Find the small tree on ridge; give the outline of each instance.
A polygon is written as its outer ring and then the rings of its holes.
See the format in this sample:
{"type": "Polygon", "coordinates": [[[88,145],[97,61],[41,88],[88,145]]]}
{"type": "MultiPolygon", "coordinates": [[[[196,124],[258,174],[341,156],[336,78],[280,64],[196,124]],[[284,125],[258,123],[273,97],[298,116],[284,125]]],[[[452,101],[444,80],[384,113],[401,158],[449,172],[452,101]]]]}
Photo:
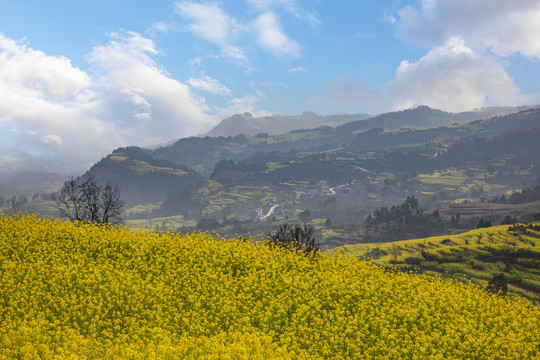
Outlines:
{"type": "Polygon", "coordinates": [[[315,254],[319,252],[319,246],[315,243],[315,239],[313,236],[314,228],[309,225],[305,225],[302,227],[298,225],[292,227],[287,224],[282,224],[275,234],[270,234],[267,236],[269,245],[299,251],[297,252],[302,252],[306,255],[315,254]]]}
{"type": "Polygon", "coordinates": [[[123,210],[124,202],[120,196],[120,187],[116,184],[112,185],[109,181],[103,186],[99,185],[92,174],[86,174],[86,175],[71,179],[65,182],[58,194],[53,195],[56,205],[57,211],[60,217],[65,218],[71,221],[83,221],[95,223],[110,223],[117,224],[123,221],[121,214],[123,210]]]}

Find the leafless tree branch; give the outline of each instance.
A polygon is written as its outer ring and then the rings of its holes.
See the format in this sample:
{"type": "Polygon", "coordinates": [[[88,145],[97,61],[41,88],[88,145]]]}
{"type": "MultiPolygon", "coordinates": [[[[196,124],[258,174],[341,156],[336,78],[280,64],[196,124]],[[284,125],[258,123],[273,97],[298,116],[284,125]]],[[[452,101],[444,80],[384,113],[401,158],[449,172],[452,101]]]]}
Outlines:
{"type": "Polygon", "coordinates": [[[117,224],[123,221],[121,214],[123,210],[124,202],[121,198],[119,186],[107,182],[105,186],[100,186],[92,174],[87,174],[81,177],[72,178],[64,183],[58,194],[53,195],[58,213],[60,217],[65,218],[71,221],[84,221],[96,223],[112,223],[117,224]]]}

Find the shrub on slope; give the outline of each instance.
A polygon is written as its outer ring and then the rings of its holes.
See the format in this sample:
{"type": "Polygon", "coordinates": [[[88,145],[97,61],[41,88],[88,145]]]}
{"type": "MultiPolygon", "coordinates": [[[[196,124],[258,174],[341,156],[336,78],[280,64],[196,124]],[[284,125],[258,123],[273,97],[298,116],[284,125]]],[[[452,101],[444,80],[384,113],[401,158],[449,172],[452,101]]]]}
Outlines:
{"type": "Polygon", "coordinates": [[[1,359],[32,358],[87,358],[173,359],[180,358],[228,359],[402,359],[470,358],[475,359],[531,359],[539,357],[540,337],[540,320],[538,309],[516,300],[511,301],[462,284],[405,273],[385,273],[383,269],[369,263],[330,256],[306,257],[284,250],[232,239],[221,239],[206,233],[179,235],[64,222],[22,215],[13,217],[0,216],[0,355],[1,359]]]}

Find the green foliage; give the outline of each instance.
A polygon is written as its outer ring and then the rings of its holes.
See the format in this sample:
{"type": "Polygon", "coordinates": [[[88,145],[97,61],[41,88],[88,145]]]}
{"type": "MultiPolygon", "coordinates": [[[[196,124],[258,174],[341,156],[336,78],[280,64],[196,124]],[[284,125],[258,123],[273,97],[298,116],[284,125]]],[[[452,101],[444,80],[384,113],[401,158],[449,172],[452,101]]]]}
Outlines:
{"type": "Polygon", "coordinates": [[[98,183],[103,184],[108,180],[118,185],[122,190],[122,196],[130,207],[140,204],[163,201],[168,193],[179,192],[202,181],[202,176],[184,165],[155,157],[153,152],[136,147],[118,148],[111,154],[101,160],[88,171],[94,175],[98,183]]]}
{"type": "Polygon", "coordinates": [[[503,296],[507,295],[508,289],[508,285],[504,273],[500,273],[496,275],[489,281],[487,288],[486,286],[486,291],[503,296]]]}
{"type": "Polygon", "coordinates": [[[378,244],[375,249],[372,244],[365,244],[347,245],[334,251],[342,252],[352,257],[365,256],[373,259],[375,263],[388,266],[392,263],[399,268],[404,269],[416,268],[418,271],[427,273],[431,275],[451,278],[465,282],[472,282],[486,288],[489,281],[493,279],[493,274],[503,273],[508,287],[508,294],[517,295],[524,297],[534,303],[540,303],[540,253],[540,223],[528,223],[475,229],[461,234],[449,235],[378,244]]]}
{"type": "Polygon", "coordinates": [[[479,221],[477,227],[478,228],[485,228],[490,227],[492,226],[491,221],[492,220],[488,219],[484,220],[483,216],[479,221]]]}
{"type": "Polygon", "coordinates": [[[493,203],[512,204],[518,204],[540,200],[540,186],[536,185],[533,189],[529,188],[517,191],[508,196],[508,197],[504,194],[489,201],[493,203]]]}
{"type": "Polygon", "coordinates": [[[364,226],[368,231],[372,229],[377,228],[378,235],[383,235],[388,232],[387,236],[391,237],[397,235],[413,231],[417,229],[434,228],[442,228],[443,224],[440,215],[437,211],[432,214],[426,214],[420,206],[417,198],[410,196],[400,205],[393,206],[389,209],[385,206],[376,210],[366,218],[364,226]]]}
{"type": "Polygon", "coordinates": [[[219,222],[217,220],[210,218],[202,218],[197,224],[195,228],[198,230],[205,231],[209,230],[214,229],[219,225],[219,222]]]}

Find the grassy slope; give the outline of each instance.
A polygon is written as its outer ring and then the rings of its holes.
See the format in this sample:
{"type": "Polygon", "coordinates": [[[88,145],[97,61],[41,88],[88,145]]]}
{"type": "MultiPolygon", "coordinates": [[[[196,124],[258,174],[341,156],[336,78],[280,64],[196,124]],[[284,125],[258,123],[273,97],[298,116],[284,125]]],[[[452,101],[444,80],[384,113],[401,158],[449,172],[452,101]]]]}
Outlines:
{"type": "Polygon", "coordinates": [[[124,358],[281,359],[429,359],[450,358],[533,359],[540,355],[540,317],[537,309],[517,299],[508,299],[489,294],[477,288],[450,281],[399,272],[390,272],[366,262],[330,256],[311,258],[238,240],[217,239],[205,233],[181,235],[80,225],[25,216],[10,217],[0,216],[0,262],[2,289],[0,296],[0,354],[3,359],[29,358],[120,359],[124,358]]]}
{"type": "Polygon", "coordinates": [[[365,244],[347,245],[337,251],[344,251],[349,256],[363,256],[372,257],[375,263],[383,265],[395,264],[407,267],[416,266],[421,270],[431,274],[440,275],[466,282],[470,281],[481,286],[486,286],[493,276],[499,273],[503,272],[510,283],[510,292],[527,298],[536,303],[540,303],[540,232],[528,229],[525,235],[515,231],[509,231],[509,225],[503,225],[486,228],[482,228],[459,234],[440,236],[378,244],[365,244]]]}
{"type": "Polygon", "coordinates": [[[109,155],[110,160],[117,165],[121,167],[125,167],[130,170],[137,174],[146,174],[151,172],[155,172],[172,174],[177,176],[181,176],[187,174],[187,172],[182,170],[176,169],[171,168],[173,167],[156,166],[152,165],[145,161],[130,158],[125,156],[119,155],[109,155]]]}

